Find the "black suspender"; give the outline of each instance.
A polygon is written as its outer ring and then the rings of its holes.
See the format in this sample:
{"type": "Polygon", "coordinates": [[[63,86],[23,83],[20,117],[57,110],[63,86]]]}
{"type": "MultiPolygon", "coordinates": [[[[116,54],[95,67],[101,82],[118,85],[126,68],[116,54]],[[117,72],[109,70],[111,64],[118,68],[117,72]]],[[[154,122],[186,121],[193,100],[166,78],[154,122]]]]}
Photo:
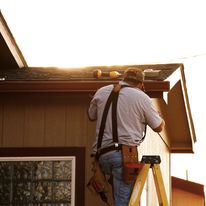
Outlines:
{"type": "MultiPolygon", "coordinates": [[[[108,98],[104,109],[100,126],[98,137],[97,146],[97,150],[101,148],[102,141],[107,117],[110,106],[112,103],[112,127],[113,141],[114,143],[118,143],[118,137],[117,120],[117,104],[119,93],[120,90],[116,91],[115,90],[115,85],[114,88],[110,94],[108,98]]],[[[145,123],[145,128],[144,135],[141,140],[140,142],[142,142],[144,139],[146,135],[146,125],[145,123]]],[[[125,85],[121,85],[120,89],[124,87],[129,87],[131,86],[125,85]]]]}
{"type": "MultiPolygon", "coordinates": [[[[120,90],[115,91],[115,86],[114,84],[114,88],[110,94],[107,100],[103,113],[100,127],[98,136],[97,149],[98,150],[101,146],[104,132],[106,121],[107,116],[111,103],[112,105],[112,128],[113,138],[113,142],[118,143],[118,137],[117,120],[117,104],[119,93],[120,90]]],[[[124,87],[130,87],[127,85],[121,85],[120,89],[124,87]]]]}
{"type": "Polygon", "coordinates": [[[97,149],[99,149],[101,147],[103,135],[104,135],[104,131],[106,122],[107,116],[109,109],[110,106],[112,102],[113,98],[115,94],[115,93],[112,89],[112,92],[110,94],[108,99],[107,100],[104,110],[102,117],[102,119],[100,127],[98,136],[97,149]]]}
{"type": "Polygon", "coordinates": [[[114,143],[118,143],[118,136],[117,121],[117,103],[119,94],[119,90],[118,92],[116,92],[113,98],[112,105],[112,127],[113,137],[113,141],[114,143]]]}

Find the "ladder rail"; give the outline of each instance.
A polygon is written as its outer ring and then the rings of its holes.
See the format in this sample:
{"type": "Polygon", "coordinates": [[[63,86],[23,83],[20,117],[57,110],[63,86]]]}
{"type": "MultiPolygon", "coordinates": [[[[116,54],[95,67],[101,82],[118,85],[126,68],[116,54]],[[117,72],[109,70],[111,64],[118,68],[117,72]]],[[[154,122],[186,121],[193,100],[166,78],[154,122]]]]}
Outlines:
{"type": "Polygon", "coordinates": [[[149,171],[150,167],[152,170],[152,172],[156,189],[158,200],[160,206],[169,206],[169,204],[167,198],[166,190],[165,189],[161,171],[160,167],[160,163],[161,161],[159,156],[144,156],[144,160],[142,165],[144,165],[141,169],[139,173],[136,178],[133,189],[128,206],[139,206],[141,196],[149,171]]]}
{"type": "Polygon", "coordinates": [[[138,175],[135,182],[132,193],[130,199],[128,206],[138,206],[140,199],[144,186],[147,176],[148,173],[150,168],[150,164],[145,164],[138,175]]]}
{"type": "Polygon", "coordinates": [[[159,164],[155,164],[152,166],[152,170],[155,184],[159,203],[160,206],[169,206],[167,199],[167,197],[164,185],[162,176],[160,166],[159,164]]]}

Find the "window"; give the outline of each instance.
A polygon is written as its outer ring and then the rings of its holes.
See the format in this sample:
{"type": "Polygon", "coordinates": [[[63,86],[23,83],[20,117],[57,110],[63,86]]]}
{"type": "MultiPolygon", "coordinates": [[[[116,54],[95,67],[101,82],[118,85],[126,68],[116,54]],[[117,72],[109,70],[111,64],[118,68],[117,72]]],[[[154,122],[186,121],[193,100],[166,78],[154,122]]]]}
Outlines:
{"type": "MultiPolygon", "coordinates": [[[[28,148],[16,149],[5,149],[2,151],[7,151],[5,155],[0,154],[0,205],[12,205],[19,206],[17,205],[38,206],[67,206],[84,205],[84,174],[80,165],[76,160],[80,161],[84,168],[84,158],[80,159],[80,155],[74,152],[71,153],[70,148],[65,149],[51,148],[34,148],[30,150],[28,148]],[[78,181],[81,181],[81,184],[77,184],[77,175],[78,177],[78,181]],[[65,151],[71,155],[65,155],[65,151]],[[81,171],[77,174],[77,168],[81,171]],[[40,155],[36,156],[38,151],[40,155]],[[15,156],[11,155],[16,152],[15,156]],[[81,194],[81,197],[76,197],[81,194]],[[46,156],[49,154],[50,152],[50,156],[46,156]],[[82,199],[80,204],[80,198],[82,199]],[[57,156],[53,155],[57,154],[57,156]]],[[[77,150],[82,148],[75,148],[76,152],[77,150]]]]}

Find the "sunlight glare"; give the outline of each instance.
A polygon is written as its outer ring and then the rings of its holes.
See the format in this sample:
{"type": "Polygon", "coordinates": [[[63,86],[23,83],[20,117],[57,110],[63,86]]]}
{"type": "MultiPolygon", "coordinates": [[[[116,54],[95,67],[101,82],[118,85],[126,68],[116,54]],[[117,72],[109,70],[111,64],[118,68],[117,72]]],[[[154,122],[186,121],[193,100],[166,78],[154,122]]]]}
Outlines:
{"type": "Polygon", "coordinates": [[[13,1],[1,0],[1,10],[29,66],[42,66],[75,67],[101,65],[116,65],[135,64],[164,63],[179,57],[192,55],[195,52],[203,52],[206,45],[202,40],[206,35],[206,31],[196,32],[201,29],[197,26],[203,22],[203,14],[205,13],[200,5],[198,5],[199,12],[195,15],[191,15],[197,5],[193,3],[187,3],[187,7],[185,7],[186,1],[157,1],[153,2],[145,1],[126,1],[122,0],[104,1],[93,0],[83,1],[79,0],[73,1],[61,0],[61,2],[54,0],[39,0],[31,1],[23,0],[13,1]],[[191,40],[196,34],[199,37],[192,41],[191,40]],[[184,9],[184,15],[181,14],[184,9]]]}

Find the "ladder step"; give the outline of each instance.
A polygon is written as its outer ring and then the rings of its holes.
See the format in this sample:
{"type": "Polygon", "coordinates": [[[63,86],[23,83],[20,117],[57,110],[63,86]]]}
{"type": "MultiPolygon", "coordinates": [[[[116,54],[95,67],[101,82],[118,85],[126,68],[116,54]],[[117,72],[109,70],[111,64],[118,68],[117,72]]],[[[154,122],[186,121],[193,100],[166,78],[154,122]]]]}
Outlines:
{"type": "Polygon", "coordinates": [[[142,156],[142,158],[141,163],[144,164],[160,164],[161,162],[160,156],[158,155],[146,155],[142,156]]]}
{"type": "Polygon", "coordinates": [[[144,164],[136,163],[127,163],[124,165],[128,168],[143,168],[144,166],[144,164]]]}

